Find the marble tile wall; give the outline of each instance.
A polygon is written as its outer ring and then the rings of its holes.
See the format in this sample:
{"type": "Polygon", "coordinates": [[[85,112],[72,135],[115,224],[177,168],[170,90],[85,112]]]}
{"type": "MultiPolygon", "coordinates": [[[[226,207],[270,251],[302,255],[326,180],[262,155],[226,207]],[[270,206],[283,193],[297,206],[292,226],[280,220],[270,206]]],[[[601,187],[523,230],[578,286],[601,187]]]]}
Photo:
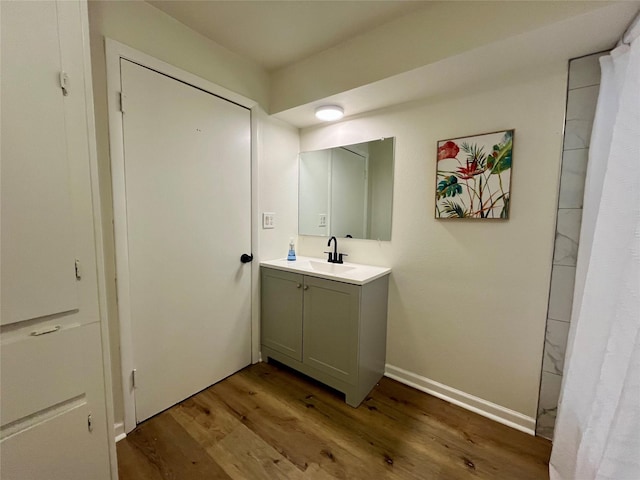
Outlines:
{"type": "Polygon", "coordinates": [[[578,247],[589,144],[599,89],[600,77],[599,57],[606,53],[599,53],[570,61],[567,105],[562,165],[555,242],[548,311],[536,431],[538,435],[552,440],[562,379],[571,314],[578,247]]]}

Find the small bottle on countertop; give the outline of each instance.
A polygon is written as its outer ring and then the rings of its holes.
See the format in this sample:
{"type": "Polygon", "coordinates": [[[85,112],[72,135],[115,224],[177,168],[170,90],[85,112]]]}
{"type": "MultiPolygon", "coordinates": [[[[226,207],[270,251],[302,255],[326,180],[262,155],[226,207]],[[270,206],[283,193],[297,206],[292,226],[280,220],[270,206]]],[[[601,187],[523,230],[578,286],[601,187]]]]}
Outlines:
{"type": "Polygon", "coordinates": [[[294,247],[294,242],[292,237],[290,240],[288,255],[287,258],[288,261],[295,261],[296,259],[296,255],[294,247]]]}

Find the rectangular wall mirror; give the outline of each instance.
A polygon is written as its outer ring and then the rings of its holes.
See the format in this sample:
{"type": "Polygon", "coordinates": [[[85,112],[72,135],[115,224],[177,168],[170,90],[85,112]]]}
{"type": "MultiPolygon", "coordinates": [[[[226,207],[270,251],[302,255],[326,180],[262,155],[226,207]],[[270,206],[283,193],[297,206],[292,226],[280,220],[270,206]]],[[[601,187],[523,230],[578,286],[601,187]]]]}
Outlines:
{"type": "Polygon", "coordinates": [[[328,149],[301,153],[299,159],[299,234],[304,235],[347,237],[390,241],[391,236],[394,163],[394,137],[356,144],[341,146],[328,149]]]}

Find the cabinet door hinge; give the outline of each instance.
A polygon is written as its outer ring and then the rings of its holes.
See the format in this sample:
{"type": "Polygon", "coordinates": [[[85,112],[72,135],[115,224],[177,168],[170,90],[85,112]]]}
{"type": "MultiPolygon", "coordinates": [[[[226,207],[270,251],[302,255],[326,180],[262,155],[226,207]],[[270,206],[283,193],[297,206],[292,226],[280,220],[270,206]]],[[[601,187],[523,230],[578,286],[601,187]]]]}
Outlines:
{"type": "Polygon", "coordinates": [[[91,432],[93,431],[92,414],[89,414],[88,417],[87,421],[88,431],[91,432]]]}
{"type": "Polygon", "coordinates": [[[77,280],[81,280],[82,277],[81,270],[80,260],[79,259],[75,259],[75,275],[77,280]]]}
{"type": "Polygon", "coordinates": [[[136,386],[136,376],[137,370],[133,368],[131,376],[132,380],[132,386],[135,390],[136,386]]]}
{"type": "Polygon", "coordinates": [[[64,96],[68,96],[69,94],[69,77],[67,73],[63,71],[62,70],[59,74],[59,82],[64,96]]]}
{"type": "Polygon", "coordinates": [[[119,107],[121,112],[123,113],[125,112],[124,107],[124,96],[122,92],[119,92],[119,107]]]}

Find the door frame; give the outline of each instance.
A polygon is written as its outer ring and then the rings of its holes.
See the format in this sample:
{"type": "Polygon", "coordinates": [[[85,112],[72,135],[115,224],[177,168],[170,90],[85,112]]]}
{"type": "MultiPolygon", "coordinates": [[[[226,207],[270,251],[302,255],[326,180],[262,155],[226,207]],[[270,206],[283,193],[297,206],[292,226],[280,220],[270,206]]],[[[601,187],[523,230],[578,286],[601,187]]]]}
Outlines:
{"type": "MultiPolygon", "coordinates": [[[[110,154],[111,166],[116,267],[116,286],[120,335],[121,376],[124,408],[124,426],[125,434],[130,432],[136,427],[135,400],[131,371],[134,369],[130,293],[127,220],[125,188],[125,160],[124,153],[123,120],[120,103],[121,81],[120,60],[125,59],[249,109],[251,118],[251,156],[250,163],[251,219],[251,252],[258,252],[257,214],[258,210],[257,199],[258,169],[257,165],[258,125],[259,107],[257,102],[112,39],[105,38],[110,154]]],[[[259,362],[259,322],[258,309],[255,302],[258,278],[258,255],[254,254],[254,261],[251,265],[251,363],[259,362]]]]}

